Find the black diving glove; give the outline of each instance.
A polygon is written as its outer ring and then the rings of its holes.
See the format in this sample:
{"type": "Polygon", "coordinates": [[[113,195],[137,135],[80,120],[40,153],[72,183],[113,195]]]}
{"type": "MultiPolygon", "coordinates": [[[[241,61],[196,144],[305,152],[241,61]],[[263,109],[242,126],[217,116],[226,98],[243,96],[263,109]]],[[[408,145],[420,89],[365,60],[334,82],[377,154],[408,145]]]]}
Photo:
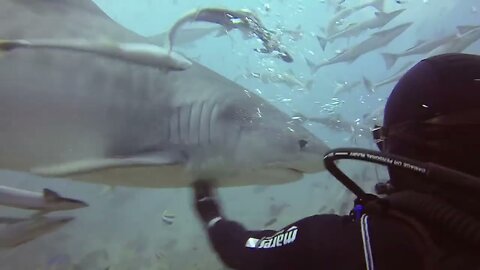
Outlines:
{"type": "Polygon", "coordinates": [[[194,192],[194,205],[197,212],[202,221],[205,225],[210,226],[209,222],[214,222],[214,218],[216,220],[223,217],[217,197],[216,193],[216,189],[213,184],[213,181],[209,180],[196,180],[192,185],[194,192]]]}

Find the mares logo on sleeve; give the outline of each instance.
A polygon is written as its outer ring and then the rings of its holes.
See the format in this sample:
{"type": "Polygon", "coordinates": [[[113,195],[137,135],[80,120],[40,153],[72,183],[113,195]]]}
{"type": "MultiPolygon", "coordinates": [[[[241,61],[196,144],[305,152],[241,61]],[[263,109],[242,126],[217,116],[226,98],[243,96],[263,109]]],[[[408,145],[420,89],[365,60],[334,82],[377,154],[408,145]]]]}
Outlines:
{"type": "Polygon", "coordinates": [[[278,232],[273,236],[260,239],[254,238],[249,238],[246,242],[245,247],[250,248],[270,248],[279,247],[290,244],[295,241],[297,234],[298,229],[295,225],[289,228],[278,232]]]}

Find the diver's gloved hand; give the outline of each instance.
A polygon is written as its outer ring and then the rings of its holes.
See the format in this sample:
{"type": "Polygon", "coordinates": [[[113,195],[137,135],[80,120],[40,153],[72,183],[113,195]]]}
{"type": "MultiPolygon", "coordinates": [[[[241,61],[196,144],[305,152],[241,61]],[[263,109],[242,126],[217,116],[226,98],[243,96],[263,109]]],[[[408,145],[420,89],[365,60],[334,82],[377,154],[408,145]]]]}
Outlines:
{"type": "Polygon", "coordinates": [[[216,193],[216,189],[213,184],[212,180],[202,180],[196,180],[192,185],[194,192],[194,205],[196,209],[199,216],[205,225],[209,227],[213,225],[216,221],[220,220],[223,216],[220,207],[216,193]]]}

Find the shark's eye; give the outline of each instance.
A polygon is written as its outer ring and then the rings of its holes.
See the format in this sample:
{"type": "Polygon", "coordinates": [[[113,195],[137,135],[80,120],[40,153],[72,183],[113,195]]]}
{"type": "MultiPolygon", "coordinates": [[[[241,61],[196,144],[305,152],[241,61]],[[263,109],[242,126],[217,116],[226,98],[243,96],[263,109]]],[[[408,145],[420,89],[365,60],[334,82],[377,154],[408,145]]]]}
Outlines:
{"type": "Polygon", "coordinates": [[[298,141],[300,148],[300,149],[304,149],[306,146],[308,142],[309,141],[303,140],[305,139],[302,139],[298,140],[298,141]]]}

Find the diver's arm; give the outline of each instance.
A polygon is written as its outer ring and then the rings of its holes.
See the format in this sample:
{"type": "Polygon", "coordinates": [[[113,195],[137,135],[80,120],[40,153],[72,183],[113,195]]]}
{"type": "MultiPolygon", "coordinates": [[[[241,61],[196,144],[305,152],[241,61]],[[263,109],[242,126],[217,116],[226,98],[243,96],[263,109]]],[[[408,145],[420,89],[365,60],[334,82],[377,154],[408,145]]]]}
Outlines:
{"type": "Polygon", "coordinates": [[[216,194],[215,190],[210,181],[204,180],[198,180],[193,185],[195,196],[194,206],[204,226],[208,232],[211,244],[222,260],[228,266],[235,269],[300,269],[310,265],[310,259],[319,257],[317,256],[311,256],[316,248],[310,247],[313,245],[318,246],[319,242],[315,240],[318,236],[316,232],[319,224],[317,216],[306,218],[292,224],[279,231],[268,230],[260,231],[251,231],[247,230],[240,224],[236,222],[227,220],[222,213],[216,194]]]}
{"type": "Polygon", "coordinates": [[[290,225],[279,231],[268,230],[260,231],[251,231],[247,230],[239,223],[222,218],[207,228],[210,241],[214,249],[224,263],[228,266],[234,269],[247,269],[251,270],[258,269],[298,269],[313,265],[310,260],[319,255],[313,256],[314,249],[312,244],[317,242],[312,239],[309,230],[315,226],[315,217],[309,217],[301,220],[290,225]]]}

